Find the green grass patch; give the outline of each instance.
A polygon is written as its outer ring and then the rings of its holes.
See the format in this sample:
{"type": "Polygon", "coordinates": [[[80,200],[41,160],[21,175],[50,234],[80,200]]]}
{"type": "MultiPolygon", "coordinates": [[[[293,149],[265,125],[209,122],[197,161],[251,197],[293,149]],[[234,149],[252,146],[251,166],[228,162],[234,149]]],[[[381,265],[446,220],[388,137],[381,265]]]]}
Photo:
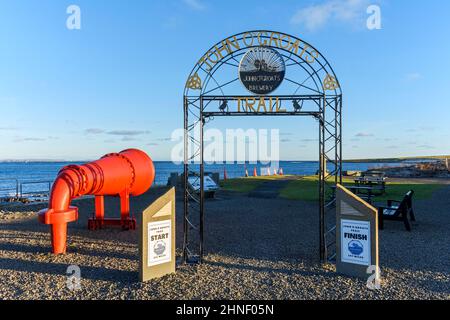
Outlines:
{"type": "Polygon", "coordinates": [[[382,202],[390,199],[395,200],[402,200],[405,195],[408,191],[413,190],[414,192],[414,200],[425,200],[431,198],[432,194],[436,191],[444,187],[444,185],[436,184],[419,184],[415,182],[410,183],[406,182],[404,183],[388,183],[386,187],[386,194],[380,196],[376,196],[374,199],[375,202],[382,202]]]}
{"type": "Polygon", "coordinates": [[[264,176],[252,177],[242,178],[228,179],[225,181],[221,180],[220,185],[224,190],[231,191],[247,193],[252,191],[260,185],[265,182],[280,179],[286,179],[292,176],[286,175],[284,176],[264,176]]]}
{"type": "MultiPolygon", "coordinates": [[[[247,193],[252,191],[263,183],[267,181],[279,179],[292,179],[285,188],[280,191],[280,197],[291,200],[318,201],[319,197],[318,192],[318,176],[262,176],[260,177],[255,177],[231,179],[221,182],[221,187],[225,190],[247,193]]],[[[393,182],[387,183],[386,192],[384,195],[374,197],[374,202],[383,202],[389,199],[401,200],[410,189],[415,191],[414,199],[419,200],[425,200],[430,198],[434,192],[445,186],[438,184],[422,184],[415,181],[401,183],[393,182]]],[[[344,178],[343,184],[353,184],[353,178],[344,178]]],[[[331,194],[326,195],[327,199],[331,194]]]]}
{"type": "MultiPolygon", "coordinates": [[[[280,197],[286,199],[292,200],[315,201],[319,201],[319,181],[317,176],[263,176],[261,177],[255,177],[232,179],[221,182],[221,186],[224,190],[247,193],[254,190],[263,183],[268,181],[280,179],[291,179],[287,186],[280,191],[280,197]]],[[[445,186],[438,184],[421,184],[416,181],[406,182],[401,183],[395,182],[389,182],[386,186],[386,194],[374,197],[374,202],[383,202],[390,199],[395,200],[402,200],[406,193],[410,190],[414,190],[414,200],[423,200],[430,199],[433,193],[445,186]]],[[[353,184],[353,178],[344,178],[343,184],[353,184]]],[[[326,195],[327,199],[331,194],[326,195]]]]}
{"type": "Polygon", "coordinates": [[[223,189],[229,191],[241,192],[246,193],[250,192],[257,188],[258,186],[264,182],[264,180],[263,179],[251,178],[240,178],[236,179],[229,179],[225,181],[222,180],[220,184],[223,189]]]}
{"type": "Polygon", "coordinates": [[[283,189],[282,189],[279,195],[283,198],[293,200],[298,200],[313,201],[318,200],[318,191],[319,193],[318,184],[318,179],[311,177],[304,177],[306,178],[290,181],[289,184],[283,189]]]}
{"type": "MultiPolygon", "coordinates": [[[[382,202],[390,199],[395,200],[402,200],[406,193],[411,190],[415,191],[414,200],[425,200],[430,198],[434,192],[445,186],[438,184],[421,184],[416,181],[408,182],[398,183],[394,182],[386,184],[386,194],[374,197],[374,202],[382,202]]],[[[318,201],[319,197],[318,192],[318,176],[312,176],[310,177],[304,177],[290,182],[287,187],[280,192],[280,196],[287,199],[295,200],[318,201]]],[[[354,179],[348,178],[343,181],[344,184],[352,184],[354,179]]],[[[327,198],[332,194],[327,194],[327,198]]]]}
{"type": "MultiPolygon", "coordinates": [[[[294,180],[289,183],[280,193],[280,197],[291,200],[317,201],[319,200],[319,185],[318,176],[308,176],[300,177],[294,180]]],[[[351,179],[344,178],[343,183],[351,183],[354,181],[351,179]]],[[[331,192],[327,192],[330,194],[325,194],[327,198],[331,196],[331,192]]]]}

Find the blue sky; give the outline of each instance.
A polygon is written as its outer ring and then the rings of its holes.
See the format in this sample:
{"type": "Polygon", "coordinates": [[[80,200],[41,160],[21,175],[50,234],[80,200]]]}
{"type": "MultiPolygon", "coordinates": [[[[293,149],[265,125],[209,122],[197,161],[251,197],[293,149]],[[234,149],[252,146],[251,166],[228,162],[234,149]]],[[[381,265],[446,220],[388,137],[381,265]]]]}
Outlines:
{"type": "MultiPolygon", "coordinates": [[[[182,127],[182,95],[186,78],[196,61],[215,43],[235,33],[256,29],[268,29],[293,34],[314,45],[329,60],[340,80],[344,95],[344,158],[358,158],[450,154],[450,104],[447,96],[450,88],[450,61],[449,20],[450,2],[442,0],[420,1],[392,0],[246,1],[168,0],[162,1],[48,0],[1,1],[0,12],[0,130],[1,139],[0,159],[93,159],[106,153],[132,147],[144,149],[156,160],[169,160],[172,144],[169,140],[172,130],[182,127]],[[369,31],[366,27],[366,7],[371,4],[380,5],[382,14],[382,29],[369,31]],[[73,3],[81,8],[81,30],[66,29],[67,7],[73,3]]],[[[317,126],[311,119],[248,119],[216,120],[210,127],[227,128],[279,128],[285,137],[281,144],[281,159],[317,159],[317,126]]]]}

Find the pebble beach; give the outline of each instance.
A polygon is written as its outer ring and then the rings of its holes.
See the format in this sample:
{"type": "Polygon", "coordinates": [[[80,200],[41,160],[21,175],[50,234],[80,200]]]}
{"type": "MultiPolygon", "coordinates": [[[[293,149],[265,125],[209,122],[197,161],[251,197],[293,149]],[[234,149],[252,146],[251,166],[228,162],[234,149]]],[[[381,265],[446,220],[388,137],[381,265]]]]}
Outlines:
{"type": "MultiPolygon", "coordinates": [[[[364,281],[335,274],[335,265],[320,265],[318,254],[318,206],[315,202],[253,198],[244,193],[222,191],[206,202],[205,233],[205,259],[203,264],[197,266],[178,264],[176,273],[143,283],[138,282],[138,231],[123,231],[119,228],[87,231],[87,220],[95,209],[92,197],[72,202],[79,207],[80,218],[68,226],[68,254],[56,256],[50,253],[50,238],[48,226],[40,225],[37,219],[37,211],[46,207],[45,203],[29,205],[8,205],[0,208],[0,299],[199,299],[286,299],[291,300],[318,299],[350,299],[354,300],[369,299],[391,300],[428,299],[448,300],[450,296],[450,232],[450,185],[434,193],[431,199],[414,201],[417,220],[410,234],[400,222],[387,222],[384,230],[380,231],[380,260],[382,283],[380,290],[369,290],[364,281]],[[79,290],[70,290],[67,286],[67,267],[71,265],[78,265],[81,271],[81,285],[79,290]]],[[[131,199],[131,208],[140,223],[140,213],[167,188],[153,188],[143,195],[131,199]]],[[[177,189],[177,256],[181,255],[182,217],[183,200],[177,189]]],[[[107,215],[118,216],[119,204],[117,198],[107,198],[105,203],[107,215]]]]}

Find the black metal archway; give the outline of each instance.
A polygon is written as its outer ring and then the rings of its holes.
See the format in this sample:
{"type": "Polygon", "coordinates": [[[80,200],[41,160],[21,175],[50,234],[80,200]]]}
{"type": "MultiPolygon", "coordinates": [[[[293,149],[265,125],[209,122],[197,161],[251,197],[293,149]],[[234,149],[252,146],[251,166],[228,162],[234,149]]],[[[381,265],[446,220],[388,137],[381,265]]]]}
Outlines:
{"type": "Polygon", "coordinates": [[[328,196],[332,186],[342,182],[342,94],[339,82],[330,64],[320,52],[303,40],[284,33],[264,30],[257,30],[240,33],[218,42],[203,55],[194,67],[187,80],[184,95],[184,216],[183,261],[189,263],[201,262],[203,257],[204,205],[204,147],[203,130],[205,122],[214,117],[241,116],[311,116],[319,121],[319,220],[320,258],[321,262],[332,261],[335,256],[335,238],[336,224],[334,212],[335,198],[328,196]],[[277,95],[265,95],[249,94],[244,88],[236,86],[239,82],[238,69],[243,55],[251,49],[260,47],[275,49],[284,60],[286,74],[280,87],[276,89],[277,95]],[[228,106],[219,109],[214,102],[240,102],[244,99],[264,99],[270,101],[270,109],[239,108],[239,110],[230,110],[228,106]],[[196,176],[200,181],[200,190],[198,194],[188,187],[188,176],[196,176]],[[298,108],[274,110],[274,100],[278,104],[288,100],[294,103],[298,108]]]}

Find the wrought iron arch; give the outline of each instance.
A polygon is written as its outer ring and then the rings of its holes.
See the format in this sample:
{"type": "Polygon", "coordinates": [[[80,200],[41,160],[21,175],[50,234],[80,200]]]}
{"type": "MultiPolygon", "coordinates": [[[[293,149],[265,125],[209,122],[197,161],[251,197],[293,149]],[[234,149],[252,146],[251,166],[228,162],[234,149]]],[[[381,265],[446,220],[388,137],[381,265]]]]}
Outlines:
{"type": "MultiPolygon", "coordinates": [[[[333,260],[335,256],[335,233],[336,229],[335,216],[333,212],[335,201],[331,187],[342,182],[342,93],[339,81],[330,63],[317,49],[308,43],[294,36],[279,32],[264,30],[255,30],[236,34],[215,44],[203,55],[192,69],[186,82],[183,99],[184,107],[184,192],[183,261],[190,263],[201,262],[203,257],[204,201],[204,184],[203,131],[206,121],[216,116],[311,116],[319,121],[319,220],[320,260],[324,262],[333,260]],[[280,90],[285,94],[276,96],[282,101],[312,101],[313,109],[306,111],[288,111],[279,113],[265,112],[235,112],[211,110],[212,102],[222,100],[231,100],[238,95],[235,91],[225,92],[240,79],[229,70],[230,76],[223,72],[227,67],[239,68],[241,58],[248,50],[259,47],[273,48],[283,57],[287,70],[294,70],[295,80],[285,76],[283,83],[289,83],[296,89],[291,92],[286,92],[294,88],[286,86],[280,90]],[[199,180],[200,190],[198,194],[189,187],[188,180],[189,176],[199,180]],[[299,90],[307,91],[298,95],[299,90]],[[223,80],[217,76],[224,76],[223,80]]],[[[246,96],[260,97],[247,92],[246,96]]]]}

